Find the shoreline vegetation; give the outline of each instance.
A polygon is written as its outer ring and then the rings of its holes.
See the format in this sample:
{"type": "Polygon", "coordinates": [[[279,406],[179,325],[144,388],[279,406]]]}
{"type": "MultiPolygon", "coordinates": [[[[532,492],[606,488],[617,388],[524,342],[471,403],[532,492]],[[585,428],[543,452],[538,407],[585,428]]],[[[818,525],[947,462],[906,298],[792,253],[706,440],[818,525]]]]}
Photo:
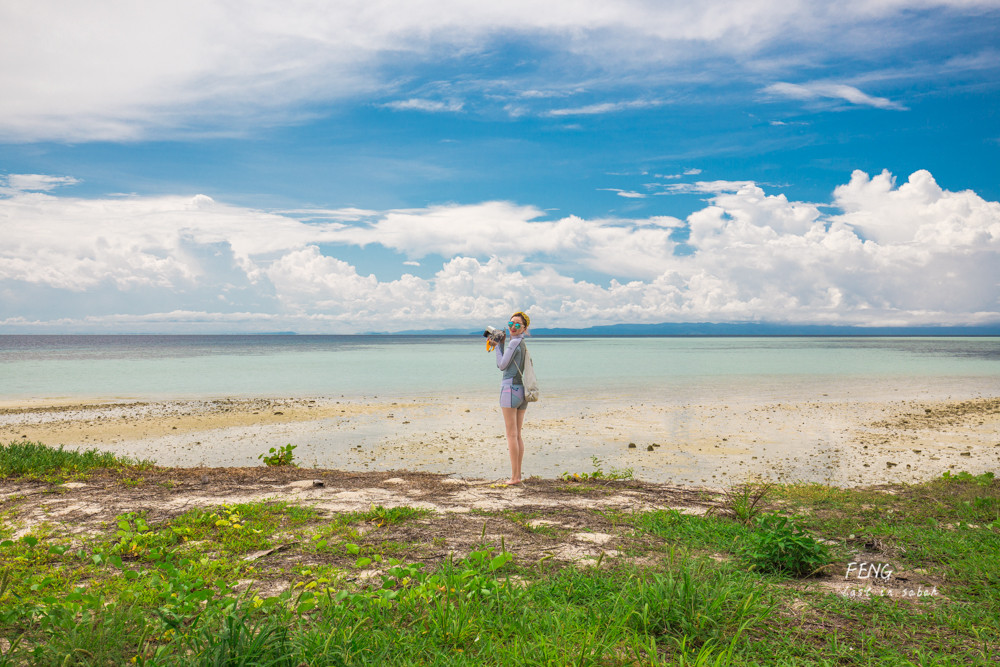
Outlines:
{"type": "Polygon", "coordinates": [[[521,488],[405,471],[361,473],[296,467],[292,448],[260,453],[271,465],[254,468],[170,468],[91,450],[73,451],[24,440],[0,444],[0,665],[351,665],[355,664],[526,665],[870,665],[990,664],[1000,657],[1000,484],[991,473],[946,472],[928,482],[842,489],[820,484],[781,484],[750,479],[721,490],[677,487],[634,480],[630,470],[604,470],[600,461],[556,479],[529,478],[521,488]]]}

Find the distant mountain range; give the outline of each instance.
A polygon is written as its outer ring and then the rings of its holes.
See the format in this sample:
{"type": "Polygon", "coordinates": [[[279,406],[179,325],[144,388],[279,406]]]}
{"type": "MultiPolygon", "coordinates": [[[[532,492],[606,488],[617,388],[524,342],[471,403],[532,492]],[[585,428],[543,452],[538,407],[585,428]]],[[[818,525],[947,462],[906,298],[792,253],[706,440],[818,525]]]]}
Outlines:
{"type": "MultiPolygon", "coordinates": [[[[531,330],[532,336],[581,336],[585,337],[602,336],[1000,336],[1000,322],[991,325],[971,326],[866,327],[843,325],[796,325],[769,323],[677,323],[604,325],[584,328],[537,328],[531,330]]],[[[395,332],[391,335],[481,335],[481,330],[471,331],[467,329],[446,329],[442,330],[414,330],[395,332]]]]}

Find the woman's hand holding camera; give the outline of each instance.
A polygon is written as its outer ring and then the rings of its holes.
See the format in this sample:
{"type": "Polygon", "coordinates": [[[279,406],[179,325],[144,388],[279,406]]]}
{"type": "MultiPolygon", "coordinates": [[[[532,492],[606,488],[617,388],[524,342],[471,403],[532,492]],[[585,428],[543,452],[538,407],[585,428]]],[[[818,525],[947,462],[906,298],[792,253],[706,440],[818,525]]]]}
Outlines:
{"type": "Polygon", "coordinates": [[[501,344],[505,340],[506,332],[502,330],[498,330],[492,327],[487,326],[483,334],[484,337],[487,338],[487,351],[491,351],[495,348],[497,344],[501,344]]]}

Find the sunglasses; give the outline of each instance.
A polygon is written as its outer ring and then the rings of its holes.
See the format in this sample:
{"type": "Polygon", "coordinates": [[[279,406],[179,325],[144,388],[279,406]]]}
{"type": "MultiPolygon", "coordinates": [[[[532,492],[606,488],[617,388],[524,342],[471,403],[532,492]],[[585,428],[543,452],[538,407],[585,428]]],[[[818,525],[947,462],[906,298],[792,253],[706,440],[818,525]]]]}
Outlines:
{"type": "Polygon", "coordinates": [[[510,321],[512,322],[508,322],[508,327],[515,329],[518,329],[522,327],[522,323],[516,322],[510,321]]]}

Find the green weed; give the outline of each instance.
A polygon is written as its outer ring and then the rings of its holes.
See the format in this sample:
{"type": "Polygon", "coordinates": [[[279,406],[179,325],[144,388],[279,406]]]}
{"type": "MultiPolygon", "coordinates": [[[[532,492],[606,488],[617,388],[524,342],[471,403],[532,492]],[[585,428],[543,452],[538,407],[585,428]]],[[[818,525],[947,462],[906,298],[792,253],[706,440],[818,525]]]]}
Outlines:
{"type": "Polygon", "coordinates": [[[269,467],[290,466],[298,466],[294,461],[294,457],[293,450],[298,446],[289,444],[278,448],[271,447],[268,453],[259,455],[257,458],[263,460],[264,464],[269,467]]]}

